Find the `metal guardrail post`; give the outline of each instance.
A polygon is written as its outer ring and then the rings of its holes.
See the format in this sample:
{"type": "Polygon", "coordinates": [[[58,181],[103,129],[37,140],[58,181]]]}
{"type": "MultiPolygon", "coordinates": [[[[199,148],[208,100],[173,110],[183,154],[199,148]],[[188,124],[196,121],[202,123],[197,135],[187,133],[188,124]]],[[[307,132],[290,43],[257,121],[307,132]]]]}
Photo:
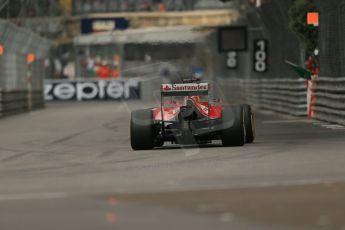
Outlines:
{"type": "Polygon", "coordinates": [[[2,107],[2,90],[0,87],[0,116],[1,118],[3,114],[2,113],[3,108],[2,107]]]}
{"type": "Polygon", "coordinates": [[[28,107],[28,111],[31,111],[32,109],[32,61],[31,63],[28,59],[28,63],[27,78],[27,93],[28,107]]]}

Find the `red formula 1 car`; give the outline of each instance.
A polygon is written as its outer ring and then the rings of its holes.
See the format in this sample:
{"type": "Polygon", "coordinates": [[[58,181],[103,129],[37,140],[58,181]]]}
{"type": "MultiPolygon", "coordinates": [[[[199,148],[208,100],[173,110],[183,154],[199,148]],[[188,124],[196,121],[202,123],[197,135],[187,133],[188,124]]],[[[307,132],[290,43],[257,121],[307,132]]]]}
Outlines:
{"type": "Polygon", "coordinates": [[[211,143],[215,140],[221,140],[224,146],[242,146],[246,143],[252,143],[255,137],[254,120],[252,111],[250,105],[236,105],[230,106],[222,105],[218,99],[211,99],[210,94],[210,85],[207,83],[198,83],[192,81],[181,84],[165,84],[161,85],[161,106],[156,108],[133,111],[131,115],[131,125],[130,129],[131,141],[131,145],[134,150],[146,150],[164,146],[164,142],[170,142],[174,144],[189,145],[198,145],[211,143]]]}

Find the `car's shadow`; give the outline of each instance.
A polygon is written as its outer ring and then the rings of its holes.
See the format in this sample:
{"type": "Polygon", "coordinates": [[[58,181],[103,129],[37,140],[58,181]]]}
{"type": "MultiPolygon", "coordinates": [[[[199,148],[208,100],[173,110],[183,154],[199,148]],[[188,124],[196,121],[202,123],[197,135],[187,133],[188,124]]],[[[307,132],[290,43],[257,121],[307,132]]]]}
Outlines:
{"type": "MultiPolygon", "coordinates": [[[[171,144],[160,147],[157,147],[152,150],[166,150],[183,149],[195,149],[202,148],[200,149],[207,148],[229,148],[229,146],[223,146],[222,144],[218,143],[214,143],[210,144],[194,145],[175,145],[171,144]]],[[[261,142],[255,141],[257,142],[249,143],[248,143],[243,146],[230,146],[230,148],[242,148],[247,146],[251,146],[256,145],[254,146],[260,145],[263,143],[261,142]]]]}
{"type": "Polygon", "coordinates": [[[178,149],[190,149],[207,148],[219,148],[224,147],[223,145],[219,144],[205,144],[203,145],[169,145],[161,147],[156,148],[153,150],[164,150],[171,149],[169,150],[178,149]]]}

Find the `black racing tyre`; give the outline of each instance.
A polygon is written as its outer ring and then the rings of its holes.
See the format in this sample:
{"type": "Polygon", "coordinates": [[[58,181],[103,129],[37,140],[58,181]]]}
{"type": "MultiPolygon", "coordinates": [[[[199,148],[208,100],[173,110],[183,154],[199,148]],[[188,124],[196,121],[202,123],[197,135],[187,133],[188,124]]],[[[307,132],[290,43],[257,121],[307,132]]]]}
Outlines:
{"type": "Polygon", "coordinates": [[[156,139],[154,143],[154,147],[163,147],[164,145],[164,140],[160,139],[162,140],[159,139],[156,139]]]}
{"type": "Polygon", "coordinates": [[[223,127],[221,133],[221,138],[223,146],[243,146],[245,143],[245,137],[244,116],[244,112],[242,106],[236,106],[227,107],[223,109],[222,114],[222,125],[223,127]]]}
{"type": "Polygon", "coordinates": [[[254,116],[250,105],[246,104],[245,104],[243,105],[242,105],[244,113],[244,119],[246,135],[246,143],[253,143],[255,139],[255,133],[254,120],[254,116]]]}
{"type": "Polygon", "coordinates": [[[130,134],[131,145],[134,150],[149,150],[154,148],[154,139],[153,121],[152,110],[148,109],[146,110],[138,110],[134,111],[131,113],[130,134]]]}

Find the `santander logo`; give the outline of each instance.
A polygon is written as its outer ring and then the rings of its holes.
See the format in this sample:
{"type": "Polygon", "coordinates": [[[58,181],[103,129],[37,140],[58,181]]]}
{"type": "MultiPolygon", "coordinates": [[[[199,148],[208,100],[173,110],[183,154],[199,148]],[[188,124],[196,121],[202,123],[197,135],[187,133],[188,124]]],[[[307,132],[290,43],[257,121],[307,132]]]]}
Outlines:
{"type": "Polygon", "coordinates": [[[165,85],[163,88],[164,91],[171,91],[172,89],[169,85],[165,85]]]}
{"type": "Polygon", "coordinates": [[[162,87],[162,91],[177,91],[175,92],[182,91],[206,91],[210,88],[209,87],[207,83],[202,83],[200,84],[163,84],[162,87]]]}

